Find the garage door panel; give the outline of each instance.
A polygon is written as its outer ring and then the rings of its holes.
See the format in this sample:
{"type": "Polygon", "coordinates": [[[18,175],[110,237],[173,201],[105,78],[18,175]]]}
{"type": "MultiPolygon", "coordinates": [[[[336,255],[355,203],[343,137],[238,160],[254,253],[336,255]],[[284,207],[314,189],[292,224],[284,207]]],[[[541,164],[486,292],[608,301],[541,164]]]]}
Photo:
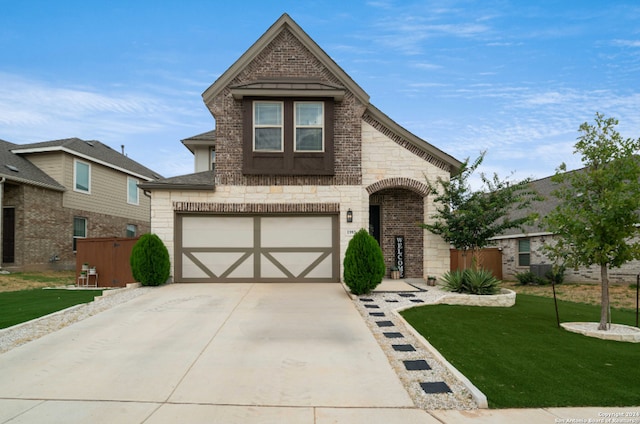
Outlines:
{"type": "Polygon", "coordinates": [[[248,281],[292,281],[337,282],[339,266],[337,262],[337,219],[336,215],[312,216],[228,216],[210,215],[196,216],[179,216],[179,226],[177,259],[181,262],[176,264],[176,281],[203,282],[248,281]]]}
{"type": "Polygon", "coordinates": [[[234,217],[184,217],[182,221],[182,243],[184,247],[189,247],[193,248],[202,247],[208,247],[212,248],[219,247],[227,248],[240,247],[248,248],[253,246],[254,239],[253,228],[253,218],[249,217],[242,218],[234,217]]]}
{"type": "Polygon", "coordinates": [[[281,218],[261,218],[261,235],[263,247],[332,247],[332,221],[331,217],[297,217],[281,218]]]}
{"type": "Polygon", "coordinates": [[[311,271],[315,271],[315,278],[331,278],[331,266],[327,270],[326,267],[318,269],[318,262],[322,263],[323,256],[326,256],[326,252],[321,251],[319,252],[274,252],[270,254],[271,257],[289,271],[294,277],[306,277],[311,271]]]}

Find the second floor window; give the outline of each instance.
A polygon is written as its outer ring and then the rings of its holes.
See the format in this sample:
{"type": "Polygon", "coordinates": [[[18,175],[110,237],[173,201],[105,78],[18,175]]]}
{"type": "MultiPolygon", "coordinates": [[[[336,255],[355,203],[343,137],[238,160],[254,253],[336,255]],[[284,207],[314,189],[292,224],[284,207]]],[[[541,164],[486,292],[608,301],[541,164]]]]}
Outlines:
{"type": "Polygon", "coordinates": [[[283,102],[261,102],[254,102],[254,151],[280,152],[283,150],[283,102]]]}
{"type": "Polygon", "coordinates": [[[295,102],[295,151],[323,152],[324,148],[323,129],[324,125],[323,106],[323,102],[295,102]]]}
{"type": "Polygon", "coordinates": [[[128,176],[127,181],[127,203],[135,205],[139,205],[138,185],[138,180],[135,179],[128,176]]]}
{"type": "Polygon", "coordinates": [[[90,193],[90,185],[91,169],[89,164],[75,159],[74,164],[74,190],[79,192],[90,193]]]}

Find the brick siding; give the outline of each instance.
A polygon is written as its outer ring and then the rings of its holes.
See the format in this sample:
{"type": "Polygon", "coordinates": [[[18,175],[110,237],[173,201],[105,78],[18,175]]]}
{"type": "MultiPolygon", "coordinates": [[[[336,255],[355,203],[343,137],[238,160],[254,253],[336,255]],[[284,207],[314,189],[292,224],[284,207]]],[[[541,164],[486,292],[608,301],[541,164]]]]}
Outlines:
{"type": "Polygon", "coordinates": [[[150,223],[146,222],[92,212],[62,207],[63,193],[33,186],[5,184],[4,202],[2,207],[14,207],[16,211],[15,234],[15,262],[5,263],[3,267],[14,270],[43,269],[73,269],[75,265],[75,255],[73,251],[73,226],[74,216],[87,218],[87,237],[125,237],[127,224],[137,225],[139,235],[150,231],[150,223]],[[55,256],[60,260],[50,260],[55,256]]]}
{"type": "Polygon", "coordinates": [[[386,264],[388,269],[395,264],[395,236],[404,236],[405,246],[405,278],[423,278],[423,245],[424,231],[416,225],[423,221],[423,201],[421,196],[408,190],[394,188],[379,191],[370,196],[370,205],[380,205],[381,213],[381,244],[386,264]]]}
{"type": "MultiPolygon", "coordinates": [[[[223,90],[208,106],[216,121],[216,184],[253,186],[266,185],[360,185],[362,180],[361,159],[361,119],[366,107],[357,100],[352,93],[347,92],[343,100],[335,103],[334,126],[335,176],[284,176],[242,175],[243,161],[243,127],[242,122],[243,114],[242,101],[233,99],[228,88],[223,90]]],[[[284,78],[299,78],[312,79],[335,84],[339,82],[322,63],[287,30],[283,30],[272,42],[231,81],[230,85],[241,84],[263,79],[284,78]]]]}

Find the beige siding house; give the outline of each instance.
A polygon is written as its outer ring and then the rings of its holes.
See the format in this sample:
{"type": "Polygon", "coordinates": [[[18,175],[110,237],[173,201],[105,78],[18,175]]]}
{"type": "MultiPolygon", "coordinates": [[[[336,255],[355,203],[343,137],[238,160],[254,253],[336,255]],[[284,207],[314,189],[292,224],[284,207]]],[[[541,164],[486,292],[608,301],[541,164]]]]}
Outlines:
{"type": "Polygon", "coordinates": [[[368,229],[380,243],[388,267],[398,266],[405,278],[424,278],[428,275],[439,275],[449,269],[449,246],[439,237],[425,232],[416,225],[427,220],[434,208],[425,179],[446,178],[461,165],[459,161],[409,132],[371,104],[367,95],[286,13],[203,93],[203,99],[215,119],[215,130],[182,140],[183,144],[194,154],[195,173],[142,184],[151,194],[152,231],[162,238],[171,253],[174,280],[178,282],[337,282],[341,280],[344,253],[351,238],[361,228],[368,229]]]}
{"type": "Polygon", "coordinates": [[[75,264],[75,239],[88,237],[123,237],[139,235],[150,230],[150,198],[143,193],[138,184],[160,178],[156,173],[122,154],[97,141],[87,141],[74,138],[47,142],[21,145],[0,141],[0,171],[2,214],[2,267],[8,269],[74,268],[75,264]]]}

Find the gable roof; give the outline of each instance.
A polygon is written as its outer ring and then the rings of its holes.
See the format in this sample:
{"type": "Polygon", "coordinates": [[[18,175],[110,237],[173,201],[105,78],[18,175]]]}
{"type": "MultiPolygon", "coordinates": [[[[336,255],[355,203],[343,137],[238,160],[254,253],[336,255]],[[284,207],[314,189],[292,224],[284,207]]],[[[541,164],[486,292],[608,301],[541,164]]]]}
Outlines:
{"type": "MultiPolygon", "coordinates": [[[[338,79],[343,86],[356,96],[359,101],[365,105],[369,103],[369,96],[320,46],[307,35],[304,31],[289,15],[285,13],[229,68],[202,94],[205,103],[207,104],[230,84],[232,80],[276,38],[284,29],[288,29],[301,43],[307,49],[338,79]]],[[[318,90],[340,89],[336,86],[332,87],[324,81],[324,86],[318,86],[318,90]]],[[[279,84],[288,84],[295,83],[295,81],[278,81],[279,84]]],[[[257,81],[253,84],[265,84],[269,81],[257,81]]],[[[248,88],[257,89],[257,86],[248,88]]],[[[293,90],[297,87],[288,87],[293,90]]],[[[319,82],[308,82],[317,84],[319,82]]],[[[239,89],[243,87],[235,87],[239,89]]]]}
{"type": "Polygon", "coordinates": [[[163,178],[162,176],[104,144],[99,141],[91,140],[88,141],[77,138],[64,139],[35,143],[19,145],[15,145],[11,152],[17,155],[27,155],[33,153],[58,152],[65,152],[102,165],[131,175],[147,181],[163,178]]]}
{"type": "MultiPolygon", "coordinates": [[[[245,96],[270,95],[275,93],[280,95],[293,96],[311,96],[332,97],[339,102],[345,94],[345,89],[351,92],[367,109],[366,113],[393,133],[433,158],[432,162],[437,162],[443,167],[448,168],[450,172],[454,172],[462,165],[460,161],[415,135],[398,124],[370,103],[368,94],[287,14],[285,13],[228,69],[202,94],[204,102],[208,104],[228,86],[234,98],[239,99],[245,96]],[[318,81],[298,79],[293,78],[252,81],[240,84],[231,85],[232,80],[240,74],[285,28],[326,67],[342,86],[325,81],[318,81]]],[[[193,149],[183,140],[184,144],[191,150],[193,149]]]]}
{"type": "Polygon", "coordinates": [[[190,153],[195,153],[194,148],[198,146],[215,146],[216,136],[216,132],[217,131],[213,130],[200,134],[181,140],[184,146],[185,146],[192,152],[190,153]]]}
{"type": "Polygon", "coordinates": [[[26,159],[13,153],[12,150],[20,146],[0,139],[0,178],[4,178],[7,181],[33,185],[57,191],[66,191],[65,187],[59,183],[35,165],[26,159]]]}

